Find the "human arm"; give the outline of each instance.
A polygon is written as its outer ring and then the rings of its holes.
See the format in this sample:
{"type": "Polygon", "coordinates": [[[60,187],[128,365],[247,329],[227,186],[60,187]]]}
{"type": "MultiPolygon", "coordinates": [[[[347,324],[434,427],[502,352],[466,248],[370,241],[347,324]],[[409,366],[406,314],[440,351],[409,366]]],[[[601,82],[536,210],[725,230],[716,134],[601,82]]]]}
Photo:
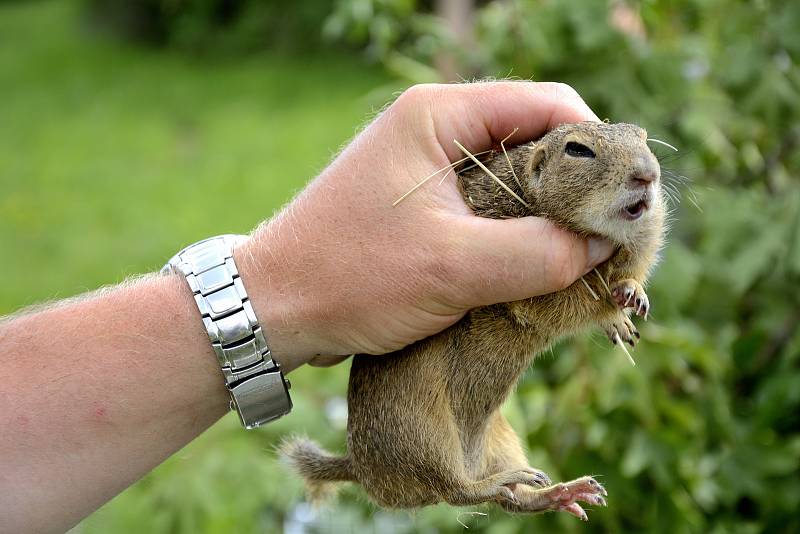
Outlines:
{"type": "MultiPolygon", "coordinates": [[[[360,352],[379,354],[393,350],[452,325],[471,307],[544,293],[569,284],[611,253],[607,245],[589,244],[538,219],[496,221],[474,218],[460,198],[451,174],[440,187],[433,182],[393,209],[392,202],[428,174],[461,157],[452,138],[477,152],[519,127],[519,141],[535,138],[557,123],[595,118],[578,97],[564,85],[515,83],[420,87],[407,92],[375,120],[286,209],[255,231],[251,239],[235,251],[236,261],[275,358],[287,373],[305,363],[360,352]]],[[[0,346],[5,362],[0,368],[0,523],[13,532],[65,530],[194,438],[226,412],[228,404],[219,369],[185,281],[174,275],[146,277],[116,288],[6,320],[0,326],[0,346]]]]}

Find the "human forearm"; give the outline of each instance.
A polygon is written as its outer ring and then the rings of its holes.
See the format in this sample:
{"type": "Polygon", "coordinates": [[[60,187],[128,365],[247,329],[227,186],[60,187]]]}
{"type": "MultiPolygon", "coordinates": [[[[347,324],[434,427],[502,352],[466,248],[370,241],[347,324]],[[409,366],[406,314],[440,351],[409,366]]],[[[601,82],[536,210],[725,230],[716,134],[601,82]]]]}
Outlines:
{"type": "Polygon", "coordinates": [[[0,532],[62,532],[163,461],[225,414],[229,402],[220,371],[187,285],[179,276],[151,276],[99,293],[0,323],[0,351],[4,356],[4,365],[0,367],[0,437],[0,532]]]}

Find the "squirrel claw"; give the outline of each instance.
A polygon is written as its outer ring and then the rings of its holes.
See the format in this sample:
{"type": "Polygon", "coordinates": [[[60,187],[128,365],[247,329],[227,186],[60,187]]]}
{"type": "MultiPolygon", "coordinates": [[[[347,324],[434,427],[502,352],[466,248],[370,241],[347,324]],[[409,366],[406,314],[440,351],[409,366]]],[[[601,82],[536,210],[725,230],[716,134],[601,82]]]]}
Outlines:
{"type": "Polygon", "coordinates": [[[573,515],[579,518],[580,520],[588,522],[588,517],[585,511],[578,503],[573,502],[569,504],[560,506],[558,510],[564,511],[573,515]]]}
{"type": "Polygon", "coordinates": [[[534,468],[529,468],[525,470],[533,475],[539,481],[538,484],[541,487],[547,487],[552,485],[552,482],[548,475],[542,471],[534,468]]]}
{"type": "Polygon", "coordinates": [[[612,283],[610,287],[611,291],[611,296],[620,309],[633,308],[637,316],[646,317],[649,313],[650,305],[649,300],[643,288],[640,283],[633,279],[624,279],[612,283]]]}
{"type": "Polygon", "coordinates": [[[637,341],[642,337],[629,318],[626,317],[620,313],[620,317],[615,321],[601,326],[609,339],[615,345],[619,342],[627,342],[631,347],[635,347],[637,341]]]}
{"type": "Polygon", "coordinates": [[[518,499],[512,490],[505,486],[501,486],[498,491],[498,498],[505,500],[515,506],[519,506],[520,504],[518,499]]]}

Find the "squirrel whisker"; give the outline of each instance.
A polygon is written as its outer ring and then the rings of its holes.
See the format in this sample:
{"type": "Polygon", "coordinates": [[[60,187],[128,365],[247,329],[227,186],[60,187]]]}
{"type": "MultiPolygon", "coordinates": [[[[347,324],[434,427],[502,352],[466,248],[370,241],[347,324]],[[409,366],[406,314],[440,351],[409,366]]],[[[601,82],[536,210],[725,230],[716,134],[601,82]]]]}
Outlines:
{"type": "Polygon", "coordinates": [[[660,144],[669,148],[678,153],[678,149],[672,145],[664,141],[654,138],[648,138],[647,141],[650,142],[654,142],[660,144]]]}

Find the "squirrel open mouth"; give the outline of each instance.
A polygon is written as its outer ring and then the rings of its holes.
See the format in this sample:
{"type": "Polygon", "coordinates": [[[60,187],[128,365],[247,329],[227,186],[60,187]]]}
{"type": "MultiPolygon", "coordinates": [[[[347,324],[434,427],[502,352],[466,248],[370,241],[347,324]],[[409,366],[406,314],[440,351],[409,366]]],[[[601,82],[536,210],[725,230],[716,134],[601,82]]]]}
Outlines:
{"type": "Polygon", "coordinates": [[[622,211],[623,217],[629,220],[636,220],[641,217],[644,213],[649,207],[647,200],[640,200],[636,202],[625,207],[622,211]]]}

